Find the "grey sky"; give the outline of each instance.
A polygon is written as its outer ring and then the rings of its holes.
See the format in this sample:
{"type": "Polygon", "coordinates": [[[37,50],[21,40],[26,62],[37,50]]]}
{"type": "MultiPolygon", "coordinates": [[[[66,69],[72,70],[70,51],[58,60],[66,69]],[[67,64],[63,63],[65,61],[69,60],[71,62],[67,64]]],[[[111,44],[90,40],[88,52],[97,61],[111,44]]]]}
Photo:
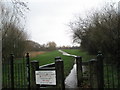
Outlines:
{"type": "Polygon", "coordinates": [[[57,42],[55,43],[59,46],[66,45],[73,45],[72,42],[71,33],[69,31],[69,27],[66,25],[72,20],[74,20],[76,15],[80,15],[82,16],[87,13],[87,11],[101,7],[104,4],[102,3],[114,1],[120,1],[118,0],[29,0],[29,4],[30,11],[27,18],[27,28],[29,31],[31,38],[29,38],[41,44],[48,43],[46,42],[52,41],[57,42]]]}

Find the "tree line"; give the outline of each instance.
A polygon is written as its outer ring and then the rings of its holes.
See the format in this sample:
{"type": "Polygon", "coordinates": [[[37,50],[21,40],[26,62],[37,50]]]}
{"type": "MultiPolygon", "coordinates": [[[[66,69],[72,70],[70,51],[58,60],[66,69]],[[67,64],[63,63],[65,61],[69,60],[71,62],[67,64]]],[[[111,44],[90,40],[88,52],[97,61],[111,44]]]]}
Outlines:
{"type": "Polygon", "coordinates": [[[86,50],[87,51],[92,54],[96,54],[98,51],[102,51],[102,52],[104,55],[109,57],[109,56],[114,58],[115,61],[117,61],[117,59],[120,55],[120,48],[119,50],[120,44],[120,18],[119,9],[116,3],[111,3],[109,4],[108,4],[99,10],[95,11],[91,14],[87,15],[86,18],[78,17],[77,20],[73,21],[69,23],[70,30],[72,31],[73,35],[73,42],[76,42],[80,44],[82,49],[86,50]]]}
{"type": "Polygon", "coordinates": [[[31,40],[27,40],[26,43],[28,43],[28,47],[26,48],[30,49],[27,51],[49,51],[56,50],[57,46],[57,44],[53,41],[49,41],[48,43],[44,44],[40,44],[36,42],[31,40]]]}

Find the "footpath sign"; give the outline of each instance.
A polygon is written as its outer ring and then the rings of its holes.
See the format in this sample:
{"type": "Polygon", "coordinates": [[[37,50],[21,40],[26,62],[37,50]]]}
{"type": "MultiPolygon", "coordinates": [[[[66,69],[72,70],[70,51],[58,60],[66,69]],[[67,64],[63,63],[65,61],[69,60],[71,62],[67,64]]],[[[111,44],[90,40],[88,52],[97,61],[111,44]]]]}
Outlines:
{"type": "Polygon", "coordinates": [[[40,71],[35,71],[36,80],[36,84],[45,85],[56,85],[56,74],[55,70],[38,70],[40,71]]]}

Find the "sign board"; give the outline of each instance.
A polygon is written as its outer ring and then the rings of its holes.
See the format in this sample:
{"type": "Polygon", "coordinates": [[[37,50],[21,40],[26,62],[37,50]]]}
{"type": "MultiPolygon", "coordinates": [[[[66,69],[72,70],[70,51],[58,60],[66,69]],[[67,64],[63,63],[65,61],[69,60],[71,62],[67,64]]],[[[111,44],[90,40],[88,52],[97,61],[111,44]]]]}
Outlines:
{"type": "Polygon", "coordinates": [[[56,74],[55,70],[43,70],[45,71],[41,70],[39,71],[35,71],[36,80],[36,84],[45,85],[56,85],[56,74]]]}

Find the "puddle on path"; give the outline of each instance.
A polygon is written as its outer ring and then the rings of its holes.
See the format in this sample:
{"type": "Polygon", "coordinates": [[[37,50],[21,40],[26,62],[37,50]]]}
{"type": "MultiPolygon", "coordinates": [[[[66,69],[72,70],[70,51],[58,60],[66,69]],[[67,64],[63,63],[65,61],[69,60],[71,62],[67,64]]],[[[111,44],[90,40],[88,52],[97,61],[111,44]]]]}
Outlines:
{"type": "Polygon", "coordinates": [[[67,88],[76,88],[77,86],[77,79],[76,68],[76,64],[74,64],[73,68],[70,73],[65,80],[66,89],[67,88]]]}

